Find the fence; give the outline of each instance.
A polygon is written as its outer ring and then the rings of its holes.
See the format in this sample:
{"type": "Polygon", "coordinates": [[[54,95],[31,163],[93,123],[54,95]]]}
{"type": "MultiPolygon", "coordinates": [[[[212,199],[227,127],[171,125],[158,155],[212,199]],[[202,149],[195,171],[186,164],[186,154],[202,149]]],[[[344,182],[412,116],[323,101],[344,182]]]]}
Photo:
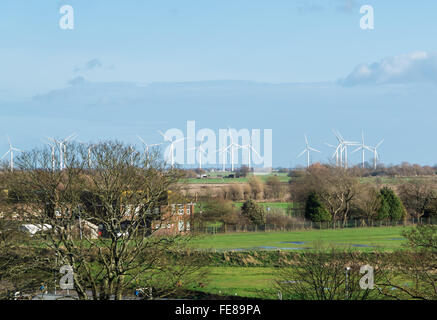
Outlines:
{"type": "Polygon", "coordinates": [[[350,219],[346,221],[342,221],[338,220],[334,222],[315,222],[304,220],[282,226],[271,224],[259,225],[261,226],[253,225],[226,225],[226,224],[219,226],[196,226],[193,231],[197,233],[213,234],[220,233],[251,232],[263,232],[284,231],[307,230],[334,229],[354,228],[373,227],[384,227],[407,226],[411,226],[421,224],[428,224],[437,225],[437,217],[432,218],[428,217],[426,218],[412,218],[399,221],[362,219],[350,219]]]}

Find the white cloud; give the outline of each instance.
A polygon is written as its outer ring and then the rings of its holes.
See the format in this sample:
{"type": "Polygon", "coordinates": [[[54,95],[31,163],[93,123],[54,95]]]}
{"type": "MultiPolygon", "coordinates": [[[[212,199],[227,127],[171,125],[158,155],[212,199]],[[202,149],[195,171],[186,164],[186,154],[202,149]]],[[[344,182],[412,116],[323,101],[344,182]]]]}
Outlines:
{"type": "Polygon", "coordinates": [[[415,53],[401,55],[382,59],[381,61],[370,64],[362,64],[358,66],[345,78],[338,80],[340,84],[345,86],[366,85],[392,84],[419,83],[437,83],[437,53],[419,52],[413,52],[415,53]]]}

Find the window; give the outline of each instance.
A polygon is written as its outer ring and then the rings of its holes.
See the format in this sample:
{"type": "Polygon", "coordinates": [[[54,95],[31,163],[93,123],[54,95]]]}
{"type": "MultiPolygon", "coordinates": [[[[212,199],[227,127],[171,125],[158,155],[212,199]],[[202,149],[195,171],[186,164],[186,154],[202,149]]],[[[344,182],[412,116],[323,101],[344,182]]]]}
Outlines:
{"type": "Polygon", "coordinates": [[[186,222],[186,231],[189,231],[190,229],[190,222],[186,222]]]}
{"type": "Polygon", "coordinates": [[[184,221],[179,221],[178,224],[178,229],[179,231],[183,231],[184,229],[184,221]]]}
{"type": "Polygon", "coordinates": [[[179,205],[179,207],[178,211],[179,215],[183,215],[184,213],[184,206],[183,205],[179,205]]]}

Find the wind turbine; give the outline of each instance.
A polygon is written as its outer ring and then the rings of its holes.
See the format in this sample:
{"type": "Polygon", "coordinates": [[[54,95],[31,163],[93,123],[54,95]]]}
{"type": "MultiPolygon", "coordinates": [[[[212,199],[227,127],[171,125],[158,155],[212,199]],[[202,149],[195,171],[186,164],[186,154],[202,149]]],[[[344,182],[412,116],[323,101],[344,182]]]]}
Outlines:
{"type": "Polygon", "coordinates": [[[53,144],[49,142],[47,142],[42,139],[41,140],[51,148],[51,158],[52,168],[52,172],[56,171],[55,170],[55,151],[56,145],[55,143],[53,144]]]}
{"type": "Polygon", "coordinates": [[[70,140],[76,138],[78,134],[74,133],[73,133],[61,141],[59,141],[54,138],[47,137],[47,139],[48,139],[54,143],[59,145],[59,150],[60,166],[60,170],[62,170],[65,168],[64,164],[65,160],[65,154],[67,150],[67,145],[70,140]]]}
{"type": "Polygon", "coordinates": [[[92,153],[92,149],[94,146],[93,144],[89,144],[81,141],[79,139],[78,141],[79,143],[83,145],[88,146],[87,151],[87,155],[88,167],[91,168],[92,166],[92,158],[91,160],[92,153]]]}
{"type": "Polygon", "coordinates": [[[361,150],[362,152],[362,168],[366,167],[365,166],[365,150],[372,151],[369,147],[365,145],[364,140],[364,132],[362,132],[362,138],[361,145],[355,150],[351,153],[354,153],[361,150]]]}
{"type": "Polygon", "coordinates": [[[333,152],[332,158],[336,157],[336,166],[340,166],[339,159],[339,150],[341,146],[341,144],[340,144],[336,146],[326,143],[324,144],[326,145],[334,149],[335,149],[334,154],[333,152]]]}
{"type": "Polygon", "coordinates": [[[157,146],[162,145],[162,143],[152,144],[147,144],[143,138],[142,140],[142,137],[138,135],[137,134],[137,138],[141,141],[144,146],[144,153],[143,153],[146,159],[147,157],[148,159],[149,149],[151,147],[153,147],[157,146]]]}
{"type": "Polygon", "coordinates": [[[228,148],[229,147],[225,146],[221,149],[218,149],[214,151],[222,154],[222,161],[223,167],[222,171],[225,172],[226,170],[225,166],[226,164],[226,160],[227,156],[226,153],[231,153],[227,150],[228,148]]]}
{"type": "Polygon", "coordinates": [[[157,132],[162,136],[163,136],[164,140],[165,141],[170,143],[170,153],[171,167],[173,170],[174,166],[174,144],[178,142],[186,140],[186,138],[176,139],[171,139],[163,133],[160,131],[157,132]]]}
{"type": "Polygon", "coordinates": [[[308,140],[306,135],[304,135],[305,139],[306,146],[304,150],[297,156],[298,158],[302,156],[303,154],[307,153],[307,168],[309,168],[310,164],[310,151],[320,152],[320,151],[309,146],[308,140]]]}
{"type": "Polygon", "coordinates": [[[13,154],[15,152],[13,151],[22,152],[21,150],[12,146],[9,136],[7,136],[8,141],[9,145],[9,149],[8,150],[3,156],[1,159],[2,159],[8,155],[9,153],[10,155],[10,169],[12,173],[13,171],[14,166],[13,162],[14,158],[13,154]]]}
{"type": "Polygon", "coordinates": [[[250,138],[249,144],[247,144],[240,147],[248,150],[248,166],[250,172],[251,164],[251,155],[252,151],[259,157],[260,157],[259,153],[256,150],[252,145],[252,139],[250,138]]]}
{"type": "Polygon", "coordinates": [[[342,136],[339,131],[334,131],[333,129],[333,132],[339,142],[340,150],[340,166],[343,167],[343,163],[346,170],[348,167],[348,156],[347,147],[350,146],[355,146],[359,145],[358,142],[352,141],[346,141],[342,136]],[[343,152],[344,154],[344,163],[343,160],[343,152]]]}
{"type": "Polygon", "coordinates": [[[233,138],[230,132],[230,128],[228,126],[228,135],[230,139],[231,143],[224,149],[230,149],[231,159],[231,172],[234,172],[234,156],[235,146],[238,150],[239,148],[241,149],[243,147],[236,143],[234,143],[233,138]]]}
{"type": "Polygon", "coordinates": [[[378,168],[377,167],[377,160],[379,159],[379,155],[377,151],[377,149],[384,141],[384,139],[383,139],[374,147],[369,147],[374,154],[374,169],[378,168]]]}
{"type": "Polygon", "coordinates": [[[205,136],[202,136],[199,146],[197,147],[191,148],[187,150],[198,150],[199,168],[200,169],[202,169],[202,154],[206,156],[207,154],[206,150],[203,148],[203,144],[204,142],[205,136]]]}

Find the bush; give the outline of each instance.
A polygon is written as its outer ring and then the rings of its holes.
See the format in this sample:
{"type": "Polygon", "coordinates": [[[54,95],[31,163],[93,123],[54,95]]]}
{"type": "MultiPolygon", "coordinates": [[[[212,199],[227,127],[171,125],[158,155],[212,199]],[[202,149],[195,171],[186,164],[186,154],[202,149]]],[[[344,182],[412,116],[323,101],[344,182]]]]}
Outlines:
{"type": "Polygon", "coordinates": [[[378,219],[389,219],[393,221],[398,221],[403,219],[406,215],[406,210],[401,201],[399,197],[395,194],[393,190],[387,187],[383,187],[380,192],[381,198],[381,206],[378,212],[378,219]]]}
{"type": "Polygon", "coordinates": [[[305,218],[314,222],[320,222],[331,221],[332,217],[331,215],[321,202],[317,194],[318,193],[312,192],[308,197],[307,202],[306,200],[305,214],[305,218]]]}
{"type": "Polygon", "coordinates": [[[304,224],[304,220],[300,218],[293,217],[286,214],[284,210],[279,208],[271,208],[271,210],[267,212],[266,213],[266,224],[269,225],[274,225],[281,228],[285,228],[302,227],[304,224]]]}
{"type": "Polygon", "coordinates": [[[242,200],[244,198],[243,193],[242,187],[238,184],[234,184],[228,187],[228,193],[231,200],[236,201],[242,200]]]}
{"type": "Polygon", "coordinates": [[[255,202],[250,199],[243,203],[243,204],[241,208],[242,215],[246,217],[254,224],[260,226],[258,225],[263,225],[266,223],[266,219],[264,209],[263,207],[259,205],[255,202]]]}
{"type": "Polygon", "coordinates": [[[251,188],[253,198],[256,199],[261,199],[264,191],[264,185],[262,181],[257,177],[255,176],[251,176],[248,180],[248,182],[251,188]]]}

